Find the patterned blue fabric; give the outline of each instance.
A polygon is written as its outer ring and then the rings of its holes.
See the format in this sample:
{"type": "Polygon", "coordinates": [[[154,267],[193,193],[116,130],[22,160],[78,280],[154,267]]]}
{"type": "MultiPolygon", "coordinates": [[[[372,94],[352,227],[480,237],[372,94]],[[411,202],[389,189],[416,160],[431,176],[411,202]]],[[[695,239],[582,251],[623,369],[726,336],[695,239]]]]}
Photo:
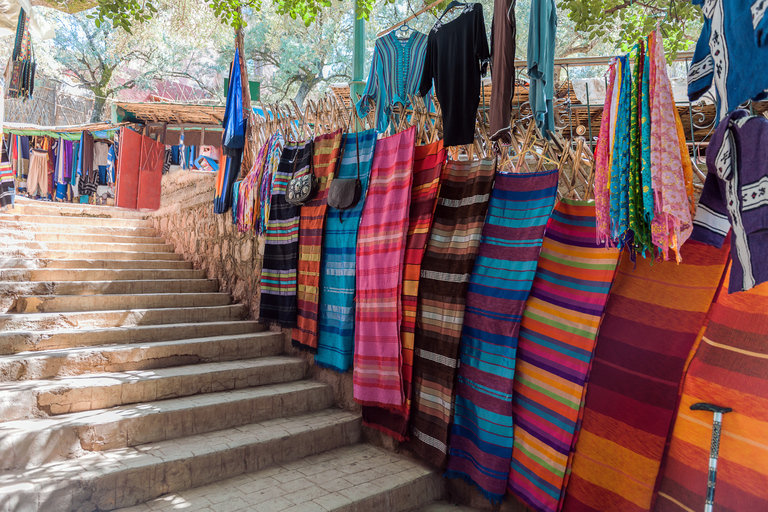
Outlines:
{"type": "Polygon", "coordinates": [[[557,20],[555,0],[533,0],[531,7],[528,42],[527,65],[527,71],[530,78],[529,99],[537,126],[548,139],[547,130],[554,131],[554,110],[553,106],[554,92],[554,61],[556,40],[557,20]]]}
{"type": "Polygon", "coordinates": [[[621,68],[621,85],[618,102],[610,185],[611,192],[610,196],[611,234],[614,240],[618,240],[618,247],[624,247],[624,235],[628,228],[628,184],[630,160],[630,151],[631,99],[632,77],[630,66],[626,56],[618,57],[621,68]]]}
{"type": "Polygon", "coordinates": [[[416,93],[420,83],[424,66],[427,42],[427,36],[419,32],[413,31],[408,39],[404,41],[400,40],[393,31],[376,40],[369,76],[362,96],[357,105],[357,110],[360,117],[364,117],[368,114],[370,109],[368,99],[373,100],[376,104],[376,130],[381,133],[385,132],[390,122],[389,117],[392,111],[392,107],[398,104],[409,105],[408,95],[416,93]]]}
{"type": "Polygon", "coordinates": [[[768,0],[693,0],[693,4],[701,5],[704,18],[704,23],[688,73],[688,94],[691,101],[699,100],[714,83],[717,100],[717,121],[721,120],[742,103],[750,99],[761,100],[767,96],[764,92],[768,87],[768,67],[762,64],[768,61],[768,16],[764,16],[768,8],[768,0]]]}
{"type": "Polygon", "coordinates": [[[362,182],[362,196],[357,205],[351,209],[343,210],[328,207],[322,250],[322,259],[320,275],[320,290],[318,320],[318,352],[315,356],[315,364],[345,373],[350,367],[354,350],[354,326],[355,316],[354,303],[356,279],[355,275],[357,235],[369,179],[376,140],[376,133],[373,129],[358,134],[350,134],[345,137],[342,161],[335,178],[357,178],[357,156],[359,152],[360,178],[362,182]]]}

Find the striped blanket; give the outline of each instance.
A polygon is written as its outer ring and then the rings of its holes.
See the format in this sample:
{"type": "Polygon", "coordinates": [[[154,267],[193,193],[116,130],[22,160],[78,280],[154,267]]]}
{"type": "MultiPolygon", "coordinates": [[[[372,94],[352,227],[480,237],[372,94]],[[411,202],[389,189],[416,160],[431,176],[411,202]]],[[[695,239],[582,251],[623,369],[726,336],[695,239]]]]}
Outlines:
{"type": "Polygon", "coordinates": [[[400,334],[403,269],[411,194],[416,128],[412,128],[378,141],[374,155],[365,205],[361,216],[356,254],[355,342],[353,386],[354,400],[364,405],[379,406],[391,409],[401,409],[405,402],[401,372],[402,364],[400,334]]]}
{"type": "Polygon", "coordinates": [[[345,373],[351,366],[354,347],[355,299],[355,259],[359,222],[366,198],[366,194],[376,140],[376,133],[373,129],[357,134],[348,134],[345,138],[342,160],[335,178],[353,178],[357,176],[357,156],[359,152],[360,174],[363,187],[362,197],[355,207],[342,211],[328,207],[323,244],[320,280],[321,289],[318,322],[318,352],[315,357],[315,364],[345,373]]]}
{"type": "Polygon", "coordinates": [[[719,249],[689,241],[681,249],[683,263],[679,265],[672,261],[632,262],[627,252],[623,254],[607,305],[596,344],[580,429],[564,498],[564,511],[604,510],[645,511],[650,509],[663,452],[675,411],[685,362],[705,319],[723,274],[729,247],[719,249]]]}
{"type": "Polygon", "coordinates": [[[292,346],[313,352],[317,352],[317,327],[322,240],[327,208],[327,200],[328,188],[333,177],[340,152],[342,133],[338,131],[315,138],[313,153],[313,171],[318,181],[317,196],[301,207],[299,247],[297,299],[298,309],[297,324],[292,333],[292,346]]]}
{"type": "Polygon", "coordinates": [[[433,222],[422,263],[419,285],[413,367],[413,396],[410,421],[412,437],[411,447],[422,458],[438,467],[444,467],[446,462],[449,427],[453,408],[453,393],[468,282],[476,257],[495,174],[495,168],[493,159],[473,162],[448,161],[443,167],[433,222]]]}
{"type": "Polygon", "coordinates": [[[409,222],[404,261],[402,295],[402,319],[400,333],[402,348],[402,374],[405,403],[403,408],[395,410],[372,406],[364,406],[362,411],[364,422],[402,441],[408,437],[407,426],[410,414],[412,394],[414,337],[416,324],[418,290],[421,265],[429,235],[436,203],[440,176],[447,154],[443,146],[443,142],[440,140],[430,144],[416,147],[414,160],[409,222]]]}
{"type": "Polygon", "coordinates": [[[10,205],[13,205],[15,200],[15,186],[14,173],[10,164],[8,161],[0,163],[0,208],[10,205]]]}
{"type": "Polygon", "coordinates": [[[720,290],[710,315],[710,321],[688,371],[666,462],[666,469],[655,507],[656,512],[703,511],[708,478],[708,465],[712,428],[712,413],[689,410],[693,403],[706,402],[730,408],[734,411],[723,415],[720,443],[714,510],[721,512],[768,511],[768,343],[768,284],[763,284],[748,291],[728,295],[726,283],[720,290]]]}
{"type": "Polygon", "coordinates": [[[508,489],[537,511],[557,512],[565,473],[583,397],[597,333],[618,261],[619,250],[605,248],[595,240],[596,221],[595,202],[562,200],[557,204],[547,227],[531,292],[524,311],[519,334],[513,401],[514,443],[508,489]]]}
{"type": "Polygon", "coordinates": [[[493,502],[500,502],[505,492],[512,455],[513,428],[511,400],[513,391],[516,350],[522,313],[534,279],[545,228],[553,208],[557,190],[558,170],[527,174],[497,174],[478,254],[468,288],[466,312],[462,335],[454,420],[451,435],[447,476],[464,478],[475,483],[486,498],[493,502]]]}
{"type": "Polygon", "coordinates": [[[266,229],[261,284],[260,320],[266,323],[273,323],[286,328],[295,326],[297,313],[297,266],[298,262],[300,207],[289,204],[285,198],[286,188],[295,171],[300,172],[310,165],[311,145],[308,141],[301,144],[289,143],[285,147],[275,175],[269,218],[266,229]]]}

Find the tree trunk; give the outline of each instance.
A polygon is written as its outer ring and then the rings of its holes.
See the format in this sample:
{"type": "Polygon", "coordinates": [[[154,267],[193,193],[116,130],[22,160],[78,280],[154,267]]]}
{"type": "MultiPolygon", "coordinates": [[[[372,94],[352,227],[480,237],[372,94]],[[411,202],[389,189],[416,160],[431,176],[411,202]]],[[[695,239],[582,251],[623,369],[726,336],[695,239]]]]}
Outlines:
{"type": "MultiPolygon", "coordinates": [[[[239,27],[235,32],[235,45],[239,50],[240,62],[235,64],[240,65],[242,84],[243,108],[246,117],[248,121],[246,125],[245,143],[242,160],[240,176],[243,177],[250,171],[255,155],[253,146],[254,142],[251,124],[252,122],[252,108],[248,76],[247,68],[245,60],[244,39],[244,27],[239,27]]],[[[241,15],[241,7],[238,6],[237,10],[241,15]]]]}
{"type": "Polygon", "coordinates": [[[314,85],[312,80],[305,79],[301,83],[297,93],[294,99],[297,104],[302,107],[307,95],[308,95],[314,85]]]}
{"type": "Polygon", "coordinates": [[[94,96],[94,102],[90,122],[95,123],[101,122],[107,120],[105,117],[104,108],[106,103],[106,99],[98,95],[94,96]]]}

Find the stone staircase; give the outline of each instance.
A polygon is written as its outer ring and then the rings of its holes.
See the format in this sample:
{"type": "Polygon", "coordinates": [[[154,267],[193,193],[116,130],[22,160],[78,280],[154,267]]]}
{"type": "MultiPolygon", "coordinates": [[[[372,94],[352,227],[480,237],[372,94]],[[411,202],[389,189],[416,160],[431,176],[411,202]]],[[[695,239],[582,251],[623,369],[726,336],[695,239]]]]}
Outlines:
{"type": "Polygon", "coordinates": [[[363,443],[359,415],[335,408],[331,386],[307,379],[308,364],[302,359],[283,355],[283,334],[265,331],[259,323],[246,319],[247,309],[230,298],[158,236],[144,214],[115,208],[45,203],[20,199],[12,211],[0,214],[0,511],[107,511],[131,506],[133,511],[163,510],[350,511],[408,511],[427,505],[443,496],[441,476],[416,462],[363,443]]]}

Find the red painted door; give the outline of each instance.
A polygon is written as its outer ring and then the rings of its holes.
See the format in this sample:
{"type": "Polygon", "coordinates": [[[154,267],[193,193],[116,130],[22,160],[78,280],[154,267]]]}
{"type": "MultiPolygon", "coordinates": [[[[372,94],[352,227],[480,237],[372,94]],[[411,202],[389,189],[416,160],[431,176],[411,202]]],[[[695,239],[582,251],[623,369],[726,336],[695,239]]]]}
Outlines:
{"type": "Polygon", "coordinates": [[[125,208],[136,209],[139,189],[139,169],[142,139],[142,136],[136,132],[128,128],[121,128],[120,133],[117,172],[116,197],[116,206],[125,208]]]}
{"type": "Polygon", "coordinates": [[[139,182],[137,208],[144,209],[157,210],[160,206],[162,172],[165,148],[164,144],[159,143],[148,137],[142,135],[141,140],[141,148],[139,170],[139,182]]]}

